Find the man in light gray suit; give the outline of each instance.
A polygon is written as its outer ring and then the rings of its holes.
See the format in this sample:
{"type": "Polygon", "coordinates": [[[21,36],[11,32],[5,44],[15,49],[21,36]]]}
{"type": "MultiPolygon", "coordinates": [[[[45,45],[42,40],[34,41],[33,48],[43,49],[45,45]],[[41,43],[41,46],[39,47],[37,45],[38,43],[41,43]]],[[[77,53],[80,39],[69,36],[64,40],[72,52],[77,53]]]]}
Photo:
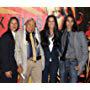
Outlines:
{"type": "Polygon", "coordinates": [[[42,71],[44,68],[44,64],[45,60],[44,57],[44,53],[40,43],[41,43],[39,32],[36,26],[36,23],[34,19],[32,18],[28,20],[27,20],[25,24],[25,30],[21,30],[16,33],[16,40],[15,55],[18,66],[18,70],[19,74],[23,77],[23,81],[22,79],[21,82],[28,82],[30,75],[31,77],[31,81],[34,83],[41,83],[42,79],[42,71]],[[30,32],[32,35],[33,40],[34,38],[34,42],[35,46],[33,45],[32,46],[32,42],[30,36],[30,32]],[[33,57],[37,59],[35,61],[33,58],[33,57]],[[33,46],[34,46],[34,47],[36,51],[34,51],[33,46]],[[35,57],[33,56],[36,55],[35,57]]]}

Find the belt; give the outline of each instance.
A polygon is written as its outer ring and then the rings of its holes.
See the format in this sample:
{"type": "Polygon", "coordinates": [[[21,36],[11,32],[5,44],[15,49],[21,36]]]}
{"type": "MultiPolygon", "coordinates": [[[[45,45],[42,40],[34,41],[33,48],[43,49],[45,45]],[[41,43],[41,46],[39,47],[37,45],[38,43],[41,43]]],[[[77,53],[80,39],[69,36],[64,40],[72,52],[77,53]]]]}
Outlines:
{"type": "MultiPolygon", "coordinates": [[[[39,61],[41,59],[41,55],[36,57],[36,61],[39,61]]],[[[31,56],[30,58],[27,59],[33,61],[31,56]]]]}
{"type": "Polygon", "coordinates": [[[38,57],[37,55],[36,60],[40,60],[41,59],[41,55],[39,56],[38,57]]]}
{"type": "Polygon", "coordinates": [[[78,60],[75,58],[60,58],[61,61],[63,61],[70,60],[68,61],[78,60]]]}

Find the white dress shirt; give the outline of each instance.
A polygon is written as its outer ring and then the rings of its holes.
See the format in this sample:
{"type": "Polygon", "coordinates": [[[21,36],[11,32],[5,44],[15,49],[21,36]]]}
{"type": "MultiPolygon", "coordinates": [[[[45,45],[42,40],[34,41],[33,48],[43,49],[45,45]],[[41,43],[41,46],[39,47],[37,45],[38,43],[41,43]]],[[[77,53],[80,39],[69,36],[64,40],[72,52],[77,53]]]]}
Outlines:
{"type": "Polygon", "coordinates": [[[13,31],[11,31],[14,39],[15,41],[15,32],[13,31]]]}
{"type": "MultiPolygon", "coordinates": [[[[53,46],[53,39],[52,41],[53,37],[52,35],[50,38],[49,36],[49,43],[50,41],[49,48],[50,52],[52,52],[53,46]]],[[[52,61],[51,57],[49,61],[52,62],[52,61]]]]}

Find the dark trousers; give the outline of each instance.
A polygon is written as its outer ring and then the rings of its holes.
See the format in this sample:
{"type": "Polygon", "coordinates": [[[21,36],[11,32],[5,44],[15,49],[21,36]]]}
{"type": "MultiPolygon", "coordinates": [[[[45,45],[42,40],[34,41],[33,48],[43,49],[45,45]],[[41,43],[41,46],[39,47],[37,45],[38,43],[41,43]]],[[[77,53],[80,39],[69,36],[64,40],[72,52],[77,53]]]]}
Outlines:
{"type": "Polygon", "coordinates": [[[57,80],[56,80],[58,68],[58,63],[60,62],[56,61],[57,62],[53,61],[52,62],[46,61],[45,66],[45,68],[42,74],[42,82],[45,83],[49,83],[47,82],[54,83],[56,83],[57,80]],[[48,75],[50,75],[50,80],[48,81],[48,75]]]}
{"type": "Polygon", "coordinates": [[[76,83],[77,81],[78,75],[77,74],[77,70],[75,69],[78,64],[78,61],[76,60],[66,60],[64,61],[60,60],[59,65],[60,81],[62,83],[76,83]]]}
{"type": "Polygon", "coordinates": [[[17,72],[13,72],[12,77],[13,78],[7,78],[4,73],[1,74],[0,79],[0,83],[17,83],[18,72],[17,74],[17,72]]]}

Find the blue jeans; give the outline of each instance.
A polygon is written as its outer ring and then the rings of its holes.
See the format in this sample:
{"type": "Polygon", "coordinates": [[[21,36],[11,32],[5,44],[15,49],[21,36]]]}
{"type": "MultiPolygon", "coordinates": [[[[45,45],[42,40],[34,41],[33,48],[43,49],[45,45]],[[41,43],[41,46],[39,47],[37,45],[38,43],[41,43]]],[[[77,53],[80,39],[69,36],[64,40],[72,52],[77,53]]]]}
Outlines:
{"type": "Polygon", "coordinates": [[[64,60],[66,61],[60,60],[59,65],[60,81],[62,83],[76,83],[78,78],[77,71],[76,69],[75,69],[78,64],[78,61],[76,60],[64,60]]]}

